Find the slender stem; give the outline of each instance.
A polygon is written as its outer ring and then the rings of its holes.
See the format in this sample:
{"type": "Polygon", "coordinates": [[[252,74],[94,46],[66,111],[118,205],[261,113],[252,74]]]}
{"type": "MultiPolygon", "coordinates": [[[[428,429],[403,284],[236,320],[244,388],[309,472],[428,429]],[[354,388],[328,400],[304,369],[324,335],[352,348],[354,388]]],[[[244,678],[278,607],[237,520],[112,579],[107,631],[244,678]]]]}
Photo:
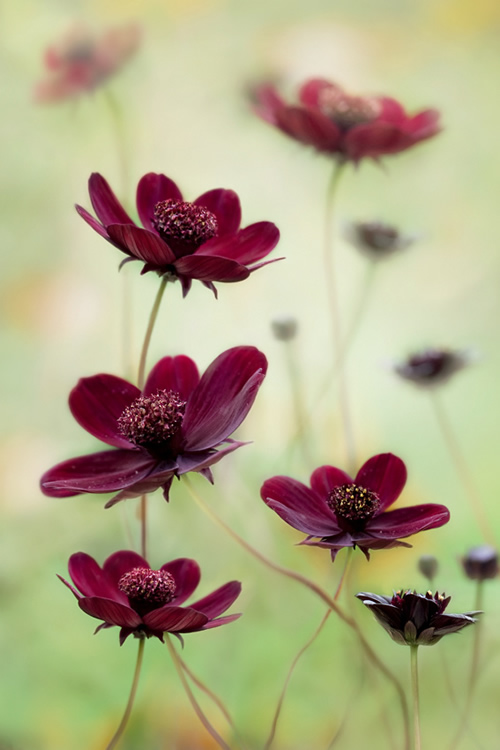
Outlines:
{"type": "Polygon", "coordinates": [[[371,291],[373,287],[377,265],[376,261],[369,260],[366,269],[362,287],[360,289],[358,302],[349,325],[347,332],[344,337],[337,361],[335,367],[341,370],[345,365],[348,354],[355,339],[366,311],[371,291]]]}
{"type": "Polygon", "coordinates": [[[231,748],[223,739],[208,720],[198,703],[187,681],[181,664],[177,654],[168,634],[165,632],[165,640],[175,667],[184,689],[193,709],[204,727],[217,744],[223,750],[231,750],[231,748]]]}
{"type": "Polygon", "coordinates": [[[354,631],[369,660],[392,682],[400,701],[404,724],[405,740],[405,750],[409,750],[409,721],[408,708],[405,693],[399,680],[377,656],[364,637],[356,621],[345,613],[333,599],[318,585],[301,574],[283,567],[273,562],[253,547],[228,526],[202,499],[194,489],[188,475],[183,475],[183,479],[187,488],[194,500],[203,511],[212,521],[226,532],[238,544],[267,567],[276,572],[300,583],[308,588],[325,602],[337,615],[344,623],[354,631]]]}
{"type": "Polygon", "coordinates": [[[411,676],[413,705],[413,738],[414,742],[412,750],[421,750],[420,716],[419,695],[418,670],[418,645],[410,645],[411,676]]]}
{"type": "Polygon", "coordinates": [[[140,497],[139,513],[141,533],[141,554],[144,559],[147,559],[147,495],[145,494],[140,497]]]}
{"type": "Polygon", "coordinates": [[[132,353],[132,291],[131,278],[125,265],[120,273],[121,281],[121,352],[122,368],[125,378],[133,378],[132,353]]]}
{"type": "Polygon", "coordinates": [[[456,438],[452,427],[447,415],[442,402],[436,390],[432,389],[430,392],[432,405],[440,428],[451,457],[454,467],[464,487],[472,512],[485,540],[494,547],[496,543],[492,531],[491,525],[488,521],[482,500],[470,472],[466,461],[456,438]]]}
{"type": "Polygon", "coordinates": [[[152,334],[168,279],[164,276],[161,280],[160,286],[154,301],[153,307],[151,311],[142,349],[138,373],[138,386],[142,391],[145,381],[145,372],[147,356],[152,334]]]}
{"type": "Polygon", "coordinates": [[[130,693],[126,708],[121,721],[116,731],[108,745],[106,746],[106,750],[111,750],[116,747],[125,730],[127,724],[131,713],[137,691],[138,683],[142,665],[144,651],[145,639],[140,637],[136,665],[130,693]]]}

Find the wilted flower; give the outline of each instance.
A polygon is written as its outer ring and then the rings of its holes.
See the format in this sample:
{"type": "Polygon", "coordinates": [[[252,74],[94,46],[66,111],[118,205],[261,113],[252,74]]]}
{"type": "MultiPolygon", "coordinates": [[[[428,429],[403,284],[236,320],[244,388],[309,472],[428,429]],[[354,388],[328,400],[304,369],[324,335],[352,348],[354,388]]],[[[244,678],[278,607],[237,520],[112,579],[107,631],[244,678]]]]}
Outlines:
{"type": "Polygon", "coordinates": [[[463,351],[457,351],[430,348],[409,356],[407,360],[393,366],[395,372],[403,378],[423,387],[432,387],[447,381],[456,373],[468,365],[472,359],[470,353],[463,351]]]}
{"type": "Polygon", "coordinates": [[[211,466],[243,444],[229,438],[249,412],[267,369],[266,357],[254,347],[235,347],[219,355],[200,378],[196,364],[187,356],[165,357],[153,367],[142,392],[134,385],[116,376],[105,374],[82,378],[70,394],[69,405],[74,417],[83,428],[114,449],[71,459],[57,465],[42,475],[41,484],[43,492],[51,497],[64,497],[87,493],[118,492],[105,506],[109,507],[118,501],[152,492],[161,486],[166,500],[174,477],[192,471],[201,473],[212,482],[211,466]],[[224,443],[228,444],[220,450],[216,450],[224,443]]]}
{"type": "Polygon", "coordinates": [[[393,640],[402,645],[418,646],[423,645],[434,645],[445,635],[456,632],[471,624],[476,622],[475,616],[482,613],[475,611],[462,614],[443,614],[451,598],[439,593],[433,594],[429,591],[424,595],[408,591],[396,591],[392,597],[385,597],[370,593],[363,592],[356,595],[373,613],[377,620],[389,634],[393,640]]]}
{"type": "Polygon", "coordinates": [[[431,582],[435,577],[437,573],[438,569],[438,561],[435,556],[431,555],[422,555],[418,561],[418,567],[421,573],[431,582]]]}
{"type": "Polygon", "coordinates": [[[468,578],[481,581],[494,578],[498,575],[499,571],[498,552],[493,548],[488,545],[483,545],[470,549],[461,561],[465,572],[468,578]]]}
{"type": "Polygon", "coordinates": [[[382,156],[400,152],[439,133],[439,113],[433,109],[424,110],[410,117],[396,100],[386,97],[365,97],[348,95],[340,86],[322,79],[310,79],[303,84],[299,92],[299,104],[286,104],[272,85],[263,85],[255,92],[257,100],[255,111],[261,118],[277,127],[291,137],[322,152],[335,156],[340,160],[357,162],[366,157],[377,159],[382,156]]]}
{"type": "Polygon", "coordinates": [[[331,466],[323,466],[314,471],[311,477],[311,488],[289,477],[279,476],[266,480],[261,489],[261,496],[265,503],[290,525],[308,535],[301,544],[331,549],[332,561],[340,549],[347,547],[359,547],[369,559],[369,550],[411,545],[399,540],[424,530],[443,526],[449,519],[449,511],[444,505],[424,504],[387,511],[399,496],[406,482],[406,467],[402,460],[392,454],[388,453],[374,456],[362,466],[354,480],[342,470],[331,466]]]}
{"type": "Polygon", "coordinates": [[[175,635],[209,629],[237,620],[239,614],[220,617],[233,603],[241,592],[241,584],[236,581],[229,582],[189,606],[182,606],[197,588],[201,575],[199,566],[193,559],[179,558],[165,564],[158,570],[152,570],[145,559],[133,551],[121,550],[108,557],[101,568],[93,558],[82,552],[74,554],[69,558],[68,569],[74,586],[59,575],[60,580],[74,593],[82,610],[89,615],[103,621],[94,632],[115,626],[120,627],[120,646],[130,634],[140,638],[155,636],[163,642],[163,633],[167,632],[175,635]]]}
{"type": "Polygon", "coordinates": [[[95,34],[83,25],[76,25],[56,44],[48,48],[45,54],[46,77],[36,84],[34,95],[37,102],[50,103],[73,97],[92,91],[120,69],[136,50],[139,44],[141,32],[139,27],[136,23],[109,29],[100,35],[95,34]]]}
{"type": "Polygon", "coordinates": [[[408,247],[415,241],[416,236],[402,234],[396,227],[380,222],[352,222],[346,225],[344,231],[344,235],[347,241],[374,260],[380,260],[408,247]]]}
{"type": "Polygon", "coordinates": [[[276,339],[282,341],[288,341],[294,339],[297,333],[298,326],[297,319],[291,316],[284,316],[273,320],[272,319],[271,325],[272,331],[276,339]]]}
{"type": "Polygon", "coordinates": [[[162,174],[149,173],[142,177],[137,186],[137,210],[143,227],[136,225],[119,202],[107,182],[100,174],[93,173],[88,181],[90,198],[98,221],[81,206],[76,206],[78,213],[95,231],[128,256],[127,260],[137,260],[143,263],[142,273],[153,271],[171,281],[180,280],[184,297],[190,289],[193,279],[198,279],[216,294],[213,282],[234,282],[244,280],[255,270],[272,261],[259,262],[275,247],[279,239],[279,231],[273,223],[265,221],[254,223],[240,230],[241,210],[238,195],[231,190],[217,189],[206,192],[192,202],[185,201],[176,183],[162,174]]]}

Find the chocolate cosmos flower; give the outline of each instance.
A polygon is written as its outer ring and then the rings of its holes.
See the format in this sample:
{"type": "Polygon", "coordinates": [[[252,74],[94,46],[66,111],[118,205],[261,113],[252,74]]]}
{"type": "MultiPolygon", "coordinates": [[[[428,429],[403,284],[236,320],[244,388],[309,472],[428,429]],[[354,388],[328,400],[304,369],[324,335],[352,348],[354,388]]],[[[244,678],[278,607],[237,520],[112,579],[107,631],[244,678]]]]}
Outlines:
{"type": "Polygon", "coordinates": [[[391,598],[363,592],[356,595],[373,613],[377,620],[389,634],[393,640],[402,645],[434,645],[445,635],[456,632],[477,621],[474,616],[481,612],[470,612],[463,614],[445,614],[444,612],[451,598],[429,592],[424,595],[409,591],[398,591],[391,598]]]}
{"type": "Polygon", "coordinates": [[[299,92],[299,104],[290,105],[285,103],[274,87],[268,85],[260,87],[256,92],[257,100],[255,111],[261,118],[277,127],[291,137],[322,152],[335,156],[341,160],[357,162],[366,157],[377,159],[382,156],[400,152],[439,133],[439,113],[433,109],[424,110],[410,117],[396,100],[386,97],[362,97],[349,95],[340,86],[322,79],[311,79],[304,83],[299,92]]]}
{"type": "Polygon", "coordinates": [[[469,579],[481,581],[497,577],[499,573],[499,567],[498,552],[493,548],[488,545],[481,545],[481,546],[470,549],[465,556],[461,560],[464,571],[469,579]]]}
{"type": "Polygon", "coordinates": [[[215,189],[204,193],[193,202],[186,202],[175,182],[162,174],[149,173],[142,177],[137,188],[137,210],[144,229],[136,225],[128,215],[103,177],[95,173],[89,178],[89,193],[98,221],[81,206],[76,206],[78,213],[93,229],[128,256],[128,260],[138,260],[144,263],[142,274],[152,270],[172,281],[180,279],[184,297],[188,292],[194,278],[201,281],[216,294],[213,282],[236,282],[247,278],[251,272],[272,261],[260,262],[276,245],[279,239],[279,231],[272,222],[262,221],[240,230],[241,210],[237,194],[231,190],[215,189]]]}
{"type": "Polygon", "coordinates": [[[433,387],[449,380],[454,374],[467,366],[473,360],[469,352],[430,348],[411,355],[406,361],[394,365],[395,372],[404,379],[408,380],[421,387],[433,387]]]}
{"type": "Polygon", "coordinates": [[[239,613],[219,618],[233,603],[241,592],[241,583],[232,580],[189,606],[180,606],[192,595],[200,580],[200,568],[193,559],[179,558],[165,564],[158,570],[152,570],[146,560],[133,551],[124,550],[113,553],[104,563],[102,569],[92,557],[81,552],[72,555],[67,566],[74,586],[58,575],[60,579],[74,593],[82,610],[89,615],[103,621],[96,631],[115,626],[120,627],[120,646],[130,634],[139,638],[155,636],[163,642],[163,633],[168,632],[175,635],[209,629],[237,620],[239,613]]]}
{"type": "Polygon", "coordinates": [[[314,471],[311,477],[311,488],[286,476],[277,476],[266,481],[261,488],[261,496],[265,503],[290,525],[308,535],[301,544],[331,549],[332,561],[340,549],[347,547],[359,547],[369,560],[369,550],[411,545],[399,540],[424,530],[443,526],[449,519],[449,511],[444,505],[425,504],[388,511],[388,507],[394,503],[399,496],[406,482],[406,467],[402,460],[392,454],[388,453],[374,456],[362,466],[354,480],[342,470],[331,466],[323,466],[314,471]]]}
{"type": "Polygon", "coordinates": [[[134,385],[116,376],[105,374],[82,378],[70,394],[69,405],[73,415],[82,427],[114,449],[64,461],[46,472],[41,479],[42,491],[49,496],[64,497],[87,493],[118,492],[105,506],[110,507],[121,500],[152,492],[161,486],[166,500],[174,477],[192,471],[199,472],[212,481],[211,466],[243,444],[229,438],[249,412],[267,369],[266,357],[254,347],[236,347],[226,351],[216,358],[200,379],[195,363],[186,356],[166,357],[160,360],[151,371],[142,392],[134,385]],[[225,447],[217,451],[223,442],[225,447]]]}
{"type": "Polygon", "coordinates": [[[348,242],[375,261],[389,257],[401,250],[405,249],[415,241],[416,235],[404,235],[394,226],[380,222],[373,222],[352,222],[345,226],[344,235],[348,242]]]}

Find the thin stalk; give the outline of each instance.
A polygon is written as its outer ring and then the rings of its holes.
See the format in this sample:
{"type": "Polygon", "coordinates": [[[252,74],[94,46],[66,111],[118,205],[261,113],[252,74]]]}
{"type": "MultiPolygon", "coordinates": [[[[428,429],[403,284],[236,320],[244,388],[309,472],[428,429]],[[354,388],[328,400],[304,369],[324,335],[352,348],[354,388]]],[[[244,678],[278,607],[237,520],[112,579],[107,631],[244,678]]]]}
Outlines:
{"type": "Polygon", "coordinates": [[[421,750],[420,714],[419,697],[418,666],[418,645],[410,645],[411,676],[413,707],[413,746],[412,750],[421,750]]]}
{"type": "Polygon", "coordinates": [[[130,276],[125,266],[120,273],[121,280],[121,354],[122,368],[125,378],[133,378],[132,352],[132,323],[133,319],[132,310],[132,286],[130,276]]]}
{"type": "Polygon", "coordinates": [[[140,541],[141,554],[144,559],[147,559],[147,495],[145,494],[140,497],[139,514],[141,534],[141,543],[140,541]]]}
{"type": "Polygon", "coordinates": [[[344,623],[354,631],[367,657],[385,676],[393,685],[397,693],[400,702],[404,725],[405,741],[405,750],[409,750],[409,719],[408,708],[405,693],[399,680],[384,664],[370,646],[364,637],[359,626],[353,618],[347,615],[331,597],[318,585],[301,574],[283,567],[273,562],[247,542],[226,524],[202,499],[194,489],[190,480],[187,475],[183,475],[183,479],[187,488],[195,502],[212,521],[221,528],[237,543],[268,568],[305,586],[322,599],[337,615],[344,623]]]}
{"type": "Polygon", "coordinates": [[[108,745],[106,746],[106,750],[112,750],[116,747],[124,732],[128,722],[133,706],[137,690],[142,665],[144,650],[145,638],[139,639],[139,644],[136,665],[130,693],[126,708],[121,721],[116,731],[108,745]]]}
{"type": "Polygon", "coordinates": [[[369,260],[366,269],[362,287],[361,287],[356,308],[352,316],[347,332],[344,337],[340,351],[334,368],[340,370],[345,366],[348,354],[356,337],[367,308],[374,282],[377,265],[377,261],[369,260]]]}
{"type": "Polygon", "coordinates": [[[138,386],[142,391],[145,381],[145,373],[146,363],[149,346],[164,292],[168,281],[167,277],[162,277],[158,291],[154,301],[153,307],[151,311],[141,353],[138,374],[138,386]]]}
{"type": "Polygon", "coordinates": [[[198,717],[200,721],[210,735],[222,750],[231,750],[231,748],[223,739],[208,720],[198,703],[187,681],[181,664],[177,654],[168,634],[169,633],[165,633],[166,644],[168,648],[173,662],[184,689],[193,709],[198,717]]]}

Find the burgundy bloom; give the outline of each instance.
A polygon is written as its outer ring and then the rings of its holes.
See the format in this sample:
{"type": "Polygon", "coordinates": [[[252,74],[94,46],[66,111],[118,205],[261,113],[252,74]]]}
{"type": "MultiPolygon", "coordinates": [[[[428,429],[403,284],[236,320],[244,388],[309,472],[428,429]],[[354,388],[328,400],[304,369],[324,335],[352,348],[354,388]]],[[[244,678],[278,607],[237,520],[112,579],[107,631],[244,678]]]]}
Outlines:
{"type": "Polygon", "coordinates": [[[470,352],[434,348],[430,348],[410,355],[406,361],[394,365],[395,372],[404,379],[422,387],[432,387],[448,381],[453,375],[463,369],[473,360],[470,352]]]}
{"type": "Polygon", "coordinates": [[[434,596],[430,591],[423,595],[408,591],[398,591],[391,598],[363,592],[356,595],[373,613],[377,620],[389,634],[393,640],[402,645],[418,646],[423,645],[434,645],[445,635],[456,632],[471,624],[476,622],[475,615],[482,614],[476,611],[463,614],[445,614],[444,612],[451,598],[437,592],[434,596]]]}
{"type": "Polygon", "coordinates": [[[89,615],[103,621],[95,631],[115,626],[120,627],[120,646],[130,634],[140,638],[155,636],[163,642],[163,633],[168,632],[177,635],[213,628],[236,620],[241,614],[219,617],[231,606],[241,592],[241,584],[236,581],[229,582],[189,606],[181,606],[193,594],[200,580],[200,568],[194,560],[187,558],[179,558],[165,564],[158,570],[152,570],[145,559],[133,551],[123,550],[114,553],[105,560],[102,570],[93,558],[82,552],[74,554],[69,558],[68,569],[74,586],[58,575],[60,579],[74,593],[82,610],[89,615]]]}
{"type": "Polygon", "coordinates": [[[498,551],[488,545],[481,545],[470,549],[461,561],[465,574],[469,579],[481,581],[497,577],[499,572],[499,568],[498,551]]]}
{"type": "Polygon", "coordinates": [[[257,103],[255,110],[260,117],[291,137],[322,152],[335,156],[340,160],[357,162],[366,157],[377,159],[382,156],[400,152],[439,133],[439,113],[434,109],[424,110],[412,116],[408,115],[398,101],[387,97],[364,97],[348,95],[340,86],[322,79],[310,79],[303,84],[299,92],[299,103],[291,105],[284,102],[274,87],[269,85],[262,86],[256,91],[257,103]]]}
{"type": "Polygon", "coordinates": [[[142,273],[153,271],[173,281],[179,279],[185,297],[194,279],[198,279],[216,294],[213,282],[234,282],[244,280],[255,270],[272,261],[259,262],[276,246],[279,239],[279,231],[273,223],[265,221],[254,223],[240,230],[241,212],[239,198],[233,190],[217,189],[206,192],[192,202],[185,201],[176,183],[162,174],[149,173],[142,177],[137,188],[137,210],[143,227],[136,225],[119,202],[106,181],[100,174],[94,173],[89,180],[89,194],[97,219],[80,206],[76,206],[78,213],[95,231],[128,256],[127,260],[137,260],[143,263],[142,273]]]}
{"type": "Polygon", "coordinates": [[[388,453],[373,456],[360,468],[354,480],[342,470],[331,466],[322,466],[312,473],[310,488],[300,482],[286,476],[277,476],[266,481],[261,488],[261,496],[265,503],[290,525],[308,535],[301,544],[330,549],[333,561],[339,550],[345,547],[359,547],[369,560],[369,550],[411,545],[399,540],[427,529],[440,527],[449,520],[449,511],[444,505],[426,504],[392,510],[386,510],[398,498],[406,482],[406,467],[402,460],[393,454],[388,453]]]}
{"type": "Polygon", "coordinates": [[[103,374],[81,379],[70,394],[69,405],[73,415],[82,427],[113,449],[71,459],[57,465],[45,473],[41,480],[42,492],[53,497],[64,497],[87,493],[118,492],[105,506],[109,507],[122,500],[152,492],[161,486],[166,500],[174,477],[192,471],[199,472],[212,481],[211,466],[243,444],[229,438],[249,412],[267,369],[266,357],[256,348],[247,346],[230,349],[218,356],[201,377],[194,362],[186,356],[164,357],[153,367],[142,392],[134,385],[116,376],[103,374]],[[216,450],[224,443],[228,444],[220,450],[216,450]]]}

